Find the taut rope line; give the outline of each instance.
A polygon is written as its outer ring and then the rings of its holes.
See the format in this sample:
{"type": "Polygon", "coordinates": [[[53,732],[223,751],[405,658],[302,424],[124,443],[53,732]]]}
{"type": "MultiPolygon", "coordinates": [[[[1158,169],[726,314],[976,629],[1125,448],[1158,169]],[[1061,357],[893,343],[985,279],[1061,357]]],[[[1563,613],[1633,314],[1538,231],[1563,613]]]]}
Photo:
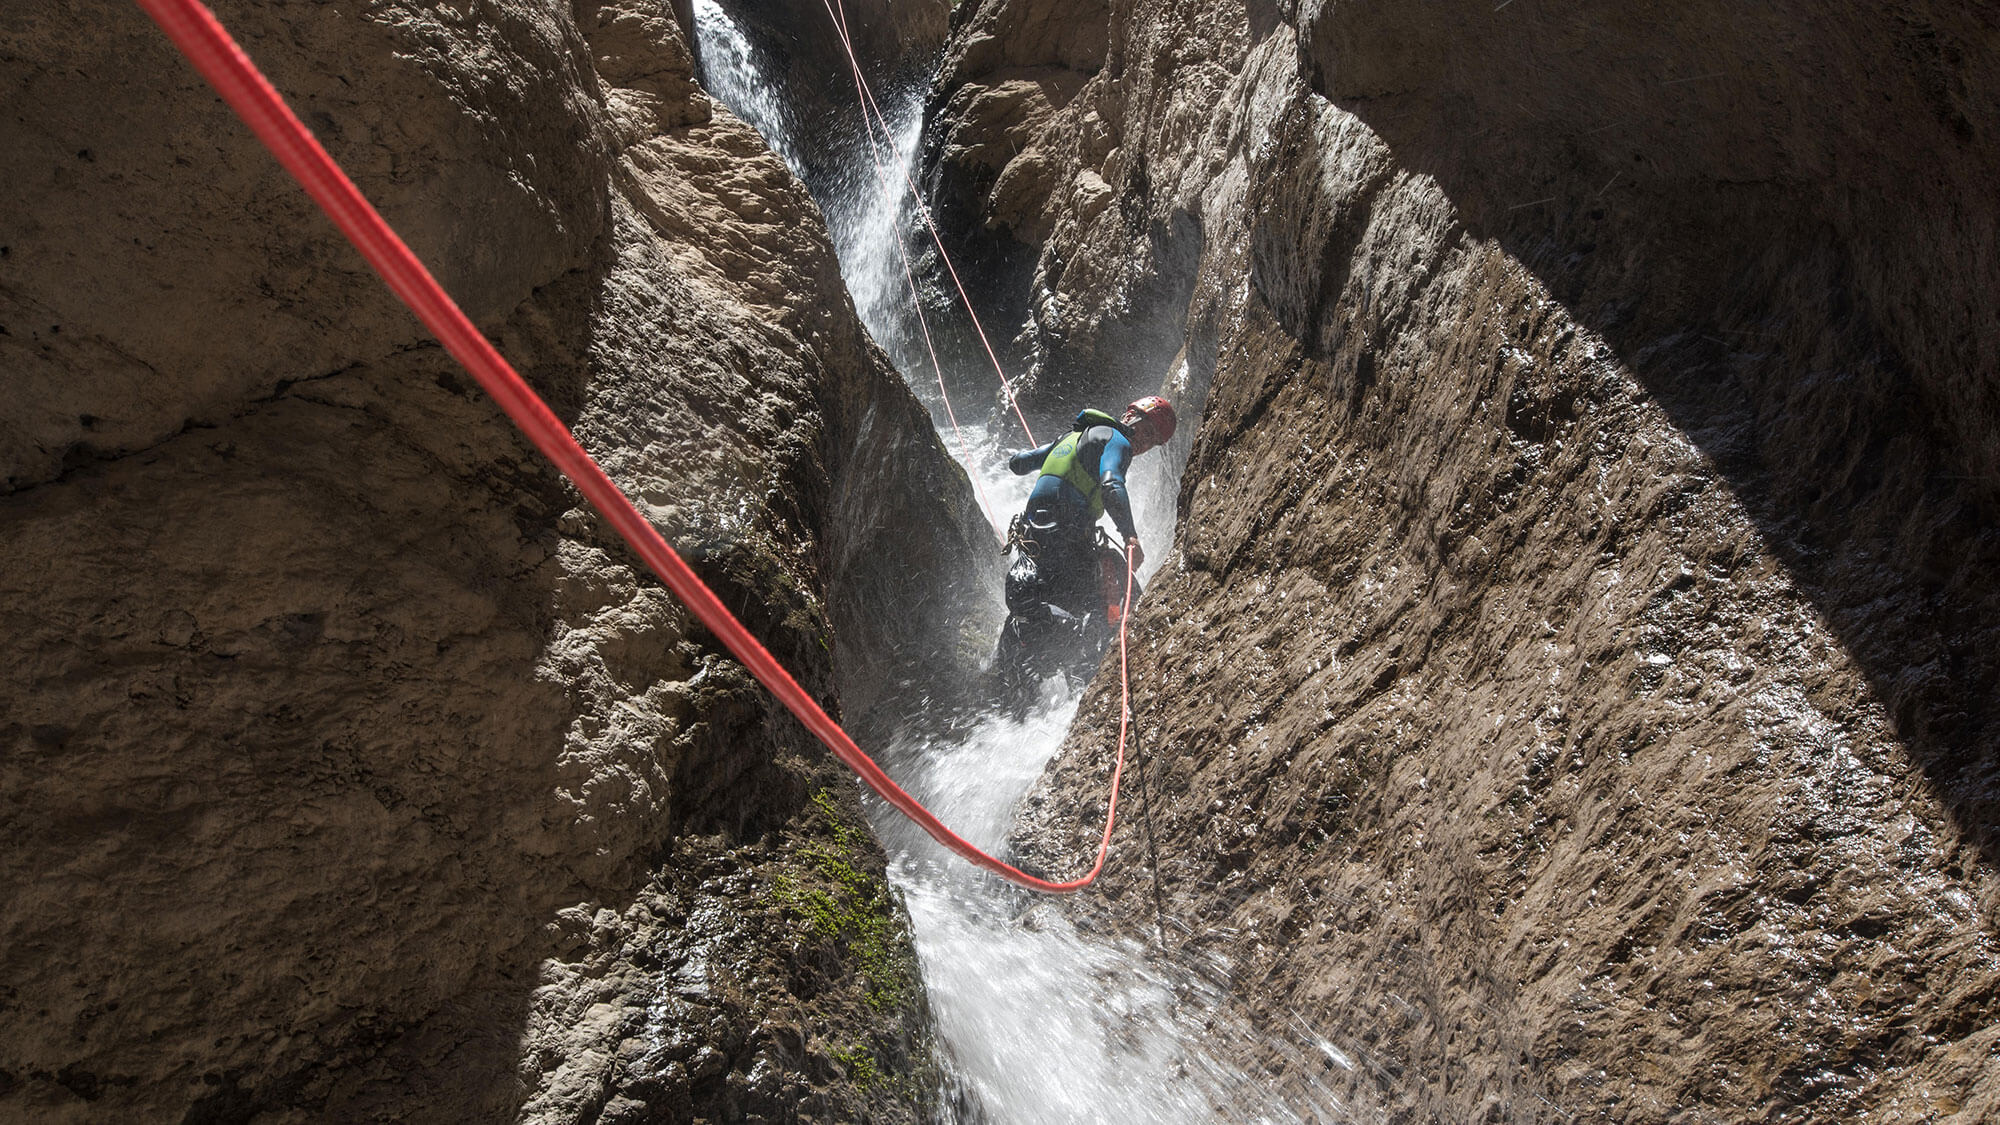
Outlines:
{"type": "MultiPolygon", "coordinates": [[[[1120,735],[1104,831],[1093,866],[1083,878],[1067,881],[1043,880],[993,856],[956,834],[899,786],[845,732],[720,601],[580,445],[553,412],[478,330],[310,133],[210,11],[197,0],[136,0],[352,243],[385,282],[457,358],[537,449],[561,471],[694,615],[769,690],[875,792],[952,852],[1014,883],[1040,892],[1067,893],[1087,887],[1103,869],[1114,824],[1130,708],[1121,706],[1120,735]]],[[[1126,631],[1133,582],[1131,553],[1128,545],[1125,609],[1119,629],[1121,680],[1127,684],[1126,631]]]]}

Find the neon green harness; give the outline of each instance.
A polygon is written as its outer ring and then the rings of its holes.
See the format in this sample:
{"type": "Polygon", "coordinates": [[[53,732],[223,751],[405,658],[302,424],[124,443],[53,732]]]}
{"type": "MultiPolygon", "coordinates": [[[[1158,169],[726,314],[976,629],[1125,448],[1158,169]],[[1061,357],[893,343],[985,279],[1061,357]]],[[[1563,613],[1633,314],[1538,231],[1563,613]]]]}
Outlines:
{"type": "Polygon", "coordinates": [[[1055,475],[1079,492],[1086,500],[1090,517],[1093,523],[1103,515],[1104,509],[1100,480],[1080,463],[1077,455],[1081,441],[1090,427],[1101,425],[1116,426],[1117,420],[1102,411],[1084,410],[1077,415],[1076,429],[1056,443],[1042,463],[1041,476],[1055,475]]]}

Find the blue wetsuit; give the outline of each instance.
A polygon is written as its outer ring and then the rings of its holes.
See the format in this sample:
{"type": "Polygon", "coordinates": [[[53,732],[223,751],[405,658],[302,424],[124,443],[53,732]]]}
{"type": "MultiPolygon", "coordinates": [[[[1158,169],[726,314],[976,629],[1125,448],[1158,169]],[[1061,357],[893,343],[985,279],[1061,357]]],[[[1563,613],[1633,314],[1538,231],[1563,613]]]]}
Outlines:
{"type": "MultiPolygon", "coordinates": [[[[1134,452],[1128,436],[1119,428],[1109,425],[1088,426],[1078,444],[1075,463],[1089,478],[1098,482],[1104,513],[1110,516],[1123,538],[1136,538],[1124,474],[1134,452]]],[[[1038,479],[1024,510],[1031,524],[1054,525],[1065,535],[1087,541],[1096,524],[1089,498],[1070,481],[1050,473],[1038,479]]],[[[1009,467],[1018,476],[1039,469],[1062,438],[1036,449],[1016,453],[1010,458],[1009,467]]]]}

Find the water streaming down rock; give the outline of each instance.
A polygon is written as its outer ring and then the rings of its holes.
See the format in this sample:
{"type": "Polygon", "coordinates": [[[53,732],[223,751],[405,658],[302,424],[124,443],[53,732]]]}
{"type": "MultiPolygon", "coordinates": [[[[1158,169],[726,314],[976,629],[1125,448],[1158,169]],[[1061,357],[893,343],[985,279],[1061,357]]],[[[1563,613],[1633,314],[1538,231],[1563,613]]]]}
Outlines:
{"type": "MultiPolygon", "coordinates": [[[[694,14],[702,80],[709,91],[759,132],[799,178],[808,185],[826,217],[840,265],[861,318],[903,372],[924,371],[910,382],[934,412],[940,404],[925,345],[908,302],[908,274],[902,249],[913,207],[907,181],[921,134],[923,86],[908,74],[892,75],[876,93],[882,113],[888,117],[889,137],[860,134],[860,117],[804,122],[767,78],[774,66],[748,29],[716,0],[695,0],[694,14]],[[814,161],[800,138],[803,128],[821,128],[838,136],[838,159],[814,161]]],[[[842,96],[854,100],[853,79],[846,70],[824,76],[842,96]]],[[[830,19],[824,34],[835,34],[830,19]]]]}
{"type": "MultiPolygon", "coordinates": [[[[1078,927],[1064,901],[1024,893],[951,857],[898,814],[871,798],[869,805],[912,919],[915,945],[954,1083],[944,1099],[952,1122],[1032,1125],[1087,1122],[1291,1122],[1353,1120],[1353,1113],[1303,1075],[1351,1062],[1315,1036],[1255,1029],[1231,1010],[1227,964],[1217,957],[1159,961],[1156,946],[1096,938],[1078,927]],[[1294,1083],[1281,1098],[1259,1074],[1244,1073],[1223,1061],[1252,1054],[1242,1048],[1251,1040],[1293,1062],[1294,1083]]],[[[858,143],[845,166],[808,171],[795,156],[791,117],[763,79],[758,56],[739,26],[715,0],[698,0],[695,9],[705,72],[713,94],[756,126],[813,189],[827,217],[855,308],[925,401],[940,407],[936,374],[915,328],[906,260],[899,251],[918,220],[907,184],[921,129],[921,87],[879,92],[892,134],[869,150],[858,143]]],[[[899,782],[966,837],[1001,855],[1018,807],[1062,743],[1080,700],[1076,691],[1050,684],[1025,720],[981,713],[947,733],[904,731],[882,754],[899,782]]],[[[1022,442],[1010,419],[969,420],[961,405],[962,433],[942,435],[990,503],[997,530],[1024,503],[1031,480],[1007,473],[1001,451],[1022,442]]],[[[1134,467],[1137,507],[1143,539],[1160,546],[1148,569],[1158,566],[1172,537],[1175,467],[1161,454],[1134,467]]],[[[1127,820],[1111,862],[1143,863],[1135,820],[1127,820]]],[[[1075,797],[1101,807],[1103,790],[1075,797]]]]}
{"type": "Polygon", "coordinates": [[[763,136],[766,142],[796,174],[804,165],[792,139],[796,132],[787,107],[764,78],[757,50],[740,24],[715,0],[694,0],[698,73],[705,88],[763,136]]]}
{"type": "Polygon", "coordinates": [[[882,105],[889,131],[887,137],[870,137],[866,157],[847,166],[841,187],[844,195],[833,207],[836,248],[859,315],[926,402],[934,405],[935,362],[913,315],[909,289],[912,278],[908,242],[916,216],[914,196],[910,191],[913,164],[922,133],[921,90],[890,91],[882,105]]]}

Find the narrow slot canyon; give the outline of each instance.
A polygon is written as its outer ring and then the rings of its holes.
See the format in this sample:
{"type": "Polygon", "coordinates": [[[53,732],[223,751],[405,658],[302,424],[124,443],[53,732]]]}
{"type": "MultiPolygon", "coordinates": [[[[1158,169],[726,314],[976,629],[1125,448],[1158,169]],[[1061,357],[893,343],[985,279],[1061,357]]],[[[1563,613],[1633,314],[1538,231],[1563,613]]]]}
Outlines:
{"type": "Polygon", "coordinates": [[[963,862],[865,787],[680,603],[399,302],[135,3],[25,1],[0,18],[7,204],[0,225],[5,671],[1,676],[0,1118],[28,1122],[1077,1123],[1981,1122],[2000,1118],[2000,883],[1995,883],[2000,605],[2000,9],[1920,0],[1804,7],[1271,0],[474,0],[212,5],[217,17],[456,301],[719,599],[905,789],[978,847],[1055,881],[1088,871],[1126,748],[1104,874],[1076,895],[1036,895],[963,862]],[[1021,688],[996,650],[1026,547],[1002,550],[1039,477],[1008,460],[1149,395],[1169,398],[1179,426],[1125,434],[1139,596],[1120,646],[1021,688]]]}

